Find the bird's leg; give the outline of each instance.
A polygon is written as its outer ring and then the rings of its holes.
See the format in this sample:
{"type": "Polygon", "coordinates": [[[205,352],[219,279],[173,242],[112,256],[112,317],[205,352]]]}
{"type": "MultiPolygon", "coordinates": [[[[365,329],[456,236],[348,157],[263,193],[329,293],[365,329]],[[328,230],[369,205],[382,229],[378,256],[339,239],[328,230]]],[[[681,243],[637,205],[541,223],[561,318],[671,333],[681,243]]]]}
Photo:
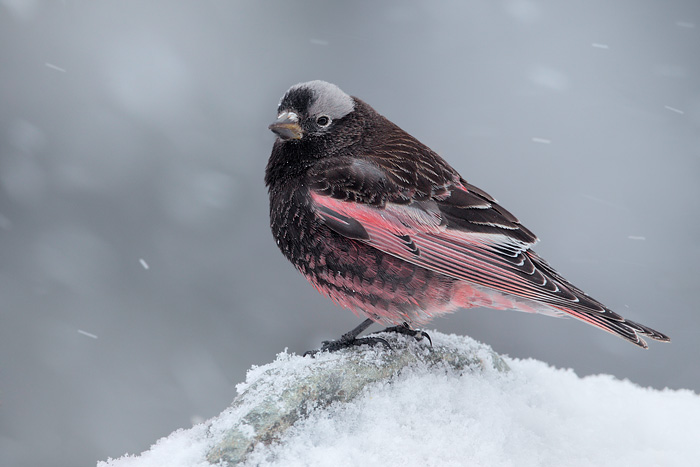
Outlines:
{"type": "Polygon", "coordinates": [[[313,357],[316,353],[324,351],[333,352],[342,349],[350,347],[368,344],[383,344],[388,349],[392,349],[386,340],[378,337],[370,337],[358,338],[357,336],[369,327],[374,321],[368,318],[359,325],[350,331],[342,335],[338,340],[328,341],[323,341],[320,349],[308,351],[304,353],[304,356],[309,355],[313,357]]]}
{"type": "Polygon", "coordinates": [[[420,341],[424,338],[427,338],[432,348],[432,340],[428,333],[424,331],[416,329],[417,330],[411,329],[408,323],[404,322],[402,325],[389,327],[379,332],[393,332],[413,337],[418,341],[420,341]]]}

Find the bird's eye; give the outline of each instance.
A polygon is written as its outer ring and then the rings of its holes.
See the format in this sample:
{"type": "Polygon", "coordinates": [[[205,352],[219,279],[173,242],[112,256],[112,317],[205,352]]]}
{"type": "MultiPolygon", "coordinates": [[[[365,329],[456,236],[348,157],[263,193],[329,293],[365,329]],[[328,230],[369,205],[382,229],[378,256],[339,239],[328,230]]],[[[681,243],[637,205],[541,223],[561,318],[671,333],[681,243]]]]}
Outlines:
{"type": "Polygon", "coordinates": [[[316,122],[319,126],[323,127],[327,127],[331,122],[331,118],[325,115],[320,115],[322,116],[317,117],[316,122]]]}

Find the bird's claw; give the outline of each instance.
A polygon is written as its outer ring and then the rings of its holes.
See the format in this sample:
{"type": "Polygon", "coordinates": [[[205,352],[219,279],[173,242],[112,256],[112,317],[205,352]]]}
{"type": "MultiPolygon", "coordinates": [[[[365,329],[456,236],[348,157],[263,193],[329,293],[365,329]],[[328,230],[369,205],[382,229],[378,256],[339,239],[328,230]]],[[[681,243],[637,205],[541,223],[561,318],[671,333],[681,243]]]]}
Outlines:
{"type": "Polygon", "coordinates": [[[388,350],[392,350],[391,346],[385,339],[378,337],[366,337],[349,339],[345,338],[341,338],[337,340],[327,341],[323,341],[320,349],[311,350],[304,353],[303,357],[310,356],[313,358],[318,352],[334,352],[346,348],[364,345],[372,345],[381,344],[388,350]]]}
{"type": "Polygon", "coordinates": [[[415,330],[410,328],[406,322],[401,325],[389,327],[380,332],[392,332],[409,336],[413,337],[419,342],[423,340],[423,338],[427,338],[429,342],[431,347],[433,346],[432,340],[429,334],[422,330],[417,329],[415,330]]]}

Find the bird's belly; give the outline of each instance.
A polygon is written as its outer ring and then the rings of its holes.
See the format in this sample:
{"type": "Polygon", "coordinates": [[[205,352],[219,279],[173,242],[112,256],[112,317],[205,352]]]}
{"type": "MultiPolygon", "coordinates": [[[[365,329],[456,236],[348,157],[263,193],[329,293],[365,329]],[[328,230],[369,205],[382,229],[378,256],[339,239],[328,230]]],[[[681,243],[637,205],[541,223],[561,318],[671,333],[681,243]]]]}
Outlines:
{"type": "Polygon", "coordinates": [[[525,302],[516,300],[501,293],[435,272],[383,252],[361,241],[349,239],[338,234],[319,221],[306,205],[289,200],[285,203],[275,203],[272,212],[272,231],[280,250],[318,291],[332,299],[335,303],[352,310],[356,315],[387,324],[423,325],[435,317],[458,309],[481,306],[498,309],[514,308],[523,311],[542,311],[525,302]]]}
{"type": "Polygon", "coordinates": [[[404,322],[420,325],[441,314],[452,311],[457,307],[453,299],[458,288],[456,280],[387,254],[361,242],[341,237],[329,230],[319,229],[309,246],[294,263],[316,289],[340,305],[350,309],[360,316],[365,316],[386,324],[400,324],[404,322]]]}

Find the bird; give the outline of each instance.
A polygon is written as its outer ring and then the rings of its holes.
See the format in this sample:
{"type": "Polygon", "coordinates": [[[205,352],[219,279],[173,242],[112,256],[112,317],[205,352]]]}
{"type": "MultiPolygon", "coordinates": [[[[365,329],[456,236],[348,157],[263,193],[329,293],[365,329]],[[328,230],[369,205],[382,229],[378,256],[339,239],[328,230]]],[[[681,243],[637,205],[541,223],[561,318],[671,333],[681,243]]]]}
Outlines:
{"type": "Polygon", "coordinates": [[[271,232],[281,252],[321,294],[365,320],[335,341],[324,341],[321,350],[334,350],[356,345],[386,343],[381,337],[357,337],[374,322],[390,326],[386,329],[423,338],[420,328],[433,318],[460,309],[479,307],[573,317],[606,331],[642,348],[649,347],[643,338],[670,343],[669,336],[623,317],[569,282],[532,249],[539,238],[485,191],[470,183],[434,151],[356,97],[349,96],[336,85],[318,79],[290,86],[279,102],[276,120],[269,127],[276,137],[265,171],[265,183],[268,188],[271,232]]]}

